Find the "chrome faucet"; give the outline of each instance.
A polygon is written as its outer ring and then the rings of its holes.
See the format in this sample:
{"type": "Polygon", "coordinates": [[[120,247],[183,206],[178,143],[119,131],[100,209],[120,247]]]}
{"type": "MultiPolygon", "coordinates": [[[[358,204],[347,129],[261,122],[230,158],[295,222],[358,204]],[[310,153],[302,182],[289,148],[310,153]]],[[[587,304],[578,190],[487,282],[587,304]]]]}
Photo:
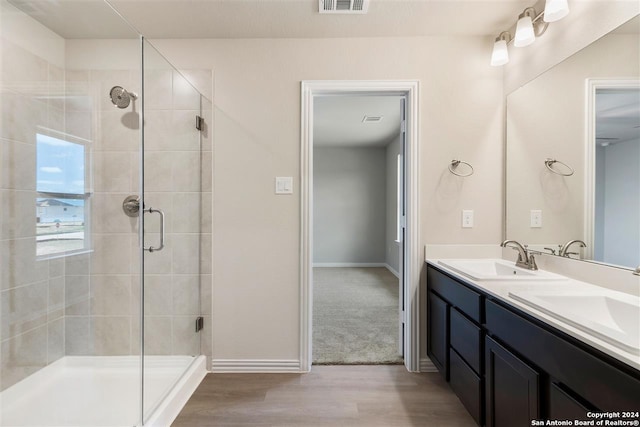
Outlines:
{"type": "Polygon", "coordinates": [[[500,247],[510,247],[513,249],[518,251],[518,258],[516,262],[516,266],[524,268],[531,270],[539,270],[536,264],[534,255],[530,254],[528,250],[515,240],[506,240],[501,243],[500,247]]]}
{"type": "Polygon", "coordinates": [[[581,240],[577,239],[575,239],[567,242],[560,248],[558,254],[559,256],[568,257],[572,254],[576,254],[579,255],[579,253],[569,253],[568,250],[570,246],[576,243],[580,244],[580,247],[584,248],[587,246],[586,243],[581,240]]]}

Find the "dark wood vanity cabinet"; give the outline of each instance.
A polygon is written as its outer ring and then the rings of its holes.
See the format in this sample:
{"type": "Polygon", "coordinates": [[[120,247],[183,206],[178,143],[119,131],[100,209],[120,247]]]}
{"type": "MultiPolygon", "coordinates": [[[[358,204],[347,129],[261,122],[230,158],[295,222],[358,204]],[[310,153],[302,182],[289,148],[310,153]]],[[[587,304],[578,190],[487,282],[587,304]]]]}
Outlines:
{"type": "Polygon", "coordinates": [[[449,382],[453,390],[478,424],[494,427],[530,426],[532,420],[563,420],[586,419],[586,411],[640,411],[640,372],[500,300],[434,266],[427,263],[427,354],[449,382]]]}
{"type": "Polygon", "coordinates": [[[526,426],[531,425],[531,420],[540,419],[540,374],[526,363],[489,337],[486,337],[485,346],[486,374],[486,422],[487,426],[503,427],[526,426]]]}

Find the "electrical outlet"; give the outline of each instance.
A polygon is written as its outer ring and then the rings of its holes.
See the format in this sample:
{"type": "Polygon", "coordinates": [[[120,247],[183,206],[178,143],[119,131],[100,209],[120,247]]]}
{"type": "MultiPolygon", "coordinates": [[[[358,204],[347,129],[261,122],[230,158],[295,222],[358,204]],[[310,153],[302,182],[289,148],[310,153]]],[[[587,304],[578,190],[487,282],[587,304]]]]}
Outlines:
{"type": "Polygon", "coordinates": [[[463,210],[462,213],[462,227],[465,228],[472,228],[474,223],[474,211],[472,210],[463,210]]]}
{"type": "Polygon", "coordinates": [[[542,228],[542,211],[540,210],[531,210],[530,213],[530,227],[533,228],[542,228]]]}

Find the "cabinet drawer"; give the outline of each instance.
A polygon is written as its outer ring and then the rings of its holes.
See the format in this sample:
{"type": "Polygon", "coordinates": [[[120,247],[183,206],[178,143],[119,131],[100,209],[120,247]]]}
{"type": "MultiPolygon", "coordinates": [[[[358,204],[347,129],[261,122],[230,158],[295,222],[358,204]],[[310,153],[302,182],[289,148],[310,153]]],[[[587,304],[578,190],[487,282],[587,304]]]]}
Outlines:
{"type": "Polygon", "coordinates": [[[481,374],[482,334],[481,329],[465,317],[455,308],[450,311],[450,344],[459,354],[473,369],[476,373],[481,374]]]}
{"type": "Polygon", "coordinates": [[[486,304],[486,326],[489,334],[498,337],[514,350],[523,355],[551,376],[603,411],[626,411],[630,408],[637,408],[640,394],[640,379],[630,375],[613,365],[580,348],[576,345],[523,317],[487,299],[486,304]]]}
{"type": "Polygon", "coordinates": [[[478,323],[482,323],[482,296],[443,273],[438,271],[429,265],[427,271],[427,279],[429,287],[440,295],[452,305],[459,308],[463,312],[478,323]]]}
{"type": "Polygon", "coordinates": [[[456,352],[455,350],[451,349],[449,358],[450,362],[450,384],[455,393],[468,411],[479,425],[482,425],[482,383],[480,378],[475,373],[463,360],[456,352]]]}
{"type": "Polygon", "coordinates": [[[549,414],[548,418],[552,420],[567,420],[584,419],[586,412],[593,409],[584,405],[562,388],[563,387],[553,382],[550,384],[549,401],[549,414]]]}

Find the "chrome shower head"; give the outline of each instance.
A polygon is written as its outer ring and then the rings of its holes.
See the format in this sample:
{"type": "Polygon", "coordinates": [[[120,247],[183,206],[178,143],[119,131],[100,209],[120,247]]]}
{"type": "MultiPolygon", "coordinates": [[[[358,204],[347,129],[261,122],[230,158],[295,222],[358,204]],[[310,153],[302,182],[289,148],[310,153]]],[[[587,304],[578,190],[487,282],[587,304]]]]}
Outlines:
{"type": "Polygon", "coordinates": [[[110,91],[109,95],[113,104],[117,107],[123,109],[128,107],[132,99],[135,100],[138,96],[133,92],[129,92],[120,86],[114,86],[110,91]]]}

